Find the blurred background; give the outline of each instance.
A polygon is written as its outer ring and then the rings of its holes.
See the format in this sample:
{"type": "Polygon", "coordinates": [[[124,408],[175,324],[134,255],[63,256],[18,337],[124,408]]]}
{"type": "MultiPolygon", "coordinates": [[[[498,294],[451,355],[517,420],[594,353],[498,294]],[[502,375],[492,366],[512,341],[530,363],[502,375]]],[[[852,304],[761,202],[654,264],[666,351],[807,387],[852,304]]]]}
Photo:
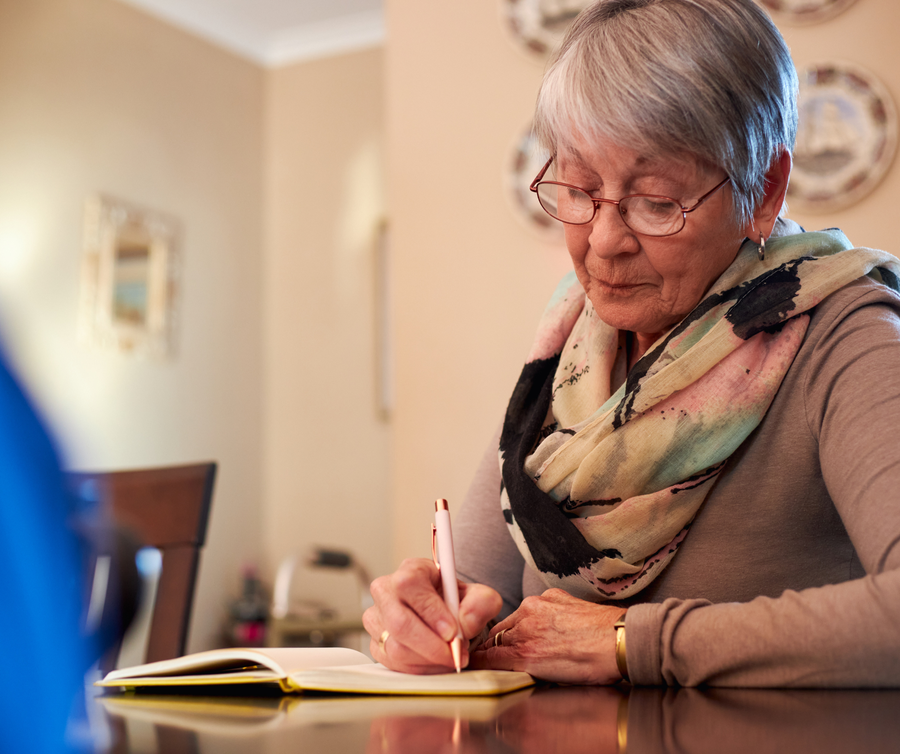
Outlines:
{"type": "MultiPolygon", "coordinates": [[[[530,166],[518,155],[546,59],[511,32],[510,12],[526,19],[540,1],[304,0],[0,0],[0,332],[15,365],[57,432],[70,469],[127,468],[217,460],[219,470],[188,649],[195,652],[221,644],[223,621],[248,572],[270,588],[284,558],[319,545],[349,552],[374,576],[390,571],[406,556],[429,556],[433,499],[444,496],[458,507],[477,462],[499,422],[545,302],[569,264],[560,236],[531,226],[515,208],[509,181],[528,187],[530,166]],[[164,359],[84,342],[78,338],[86,198],[98,192],[177,218],[180,229],[173,348],[164,359]]],[[[837,58],[863,65],[900,98],[899,5],[895,0],[860,0],[826,23],[782,27],[798,65],[837,58]]],[[[855,243],[896,251],[895,222],[900,173],[894,166],[862,202],[826,215],[790,214],[807,228],[840,226],[855,243]]]]}

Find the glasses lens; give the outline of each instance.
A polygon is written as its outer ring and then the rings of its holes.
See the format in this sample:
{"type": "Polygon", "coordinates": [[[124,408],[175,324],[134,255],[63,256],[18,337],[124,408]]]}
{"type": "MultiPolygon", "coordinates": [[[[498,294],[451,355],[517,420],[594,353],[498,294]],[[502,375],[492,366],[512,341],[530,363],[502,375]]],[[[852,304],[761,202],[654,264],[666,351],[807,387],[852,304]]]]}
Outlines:
{"type": "Polygon", "coordinates": [[[548,182],[542,182],[537,185],[537,194],[540,202],[545,211],[553,217],[566,223],[579,224],[591,222],[594,212],[594,206],[592,198],[586,193],[575,188],[548,182]]]}
{"type": "Polygon", "coordinates": [[[633,230],[646,235],[657,236],[663,236],[673,234],[681,230],[684,224],[684,216],[680,206],[672,199],[656,196],[639,195],[624,198],[620,203],[619,209],[626,224],[633,230]]]}

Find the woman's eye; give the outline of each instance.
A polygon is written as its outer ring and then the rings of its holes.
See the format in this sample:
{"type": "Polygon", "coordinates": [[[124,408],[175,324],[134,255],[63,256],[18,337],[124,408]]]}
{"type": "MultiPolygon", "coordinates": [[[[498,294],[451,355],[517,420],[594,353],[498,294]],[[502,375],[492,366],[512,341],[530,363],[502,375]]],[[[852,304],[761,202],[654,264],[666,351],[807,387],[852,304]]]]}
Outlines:
{"type": "Polygon", "coordinates": [[[566,187],[566,195],[569,200],[575,202],[586,202],[590,201],[590,196],[583,191],[572,187],[566,187]]]}
{"type": "Polygon", "coordinates": [[[663,216],[668,215],[679,208],[674,201],[649,197],[641,197],[639,206],[641,211],[655,215],[663,216]]]}

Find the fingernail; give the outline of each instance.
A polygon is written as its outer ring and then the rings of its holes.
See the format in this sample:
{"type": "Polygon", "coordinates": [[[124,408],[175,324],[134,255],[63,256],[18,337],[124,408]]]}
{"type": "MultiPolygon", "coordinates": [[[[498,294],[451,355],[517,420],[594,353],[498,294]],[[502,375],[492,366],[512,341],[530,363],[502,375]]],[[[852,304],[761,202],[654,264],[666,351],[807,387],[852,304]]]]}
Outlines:
{"type": "Polygon", "coordinates": [[[449,622],[441,620],[437,624],[437,629],[438,633],[444,641],[450,641],[456,634],[456,630],[449,622]]]}

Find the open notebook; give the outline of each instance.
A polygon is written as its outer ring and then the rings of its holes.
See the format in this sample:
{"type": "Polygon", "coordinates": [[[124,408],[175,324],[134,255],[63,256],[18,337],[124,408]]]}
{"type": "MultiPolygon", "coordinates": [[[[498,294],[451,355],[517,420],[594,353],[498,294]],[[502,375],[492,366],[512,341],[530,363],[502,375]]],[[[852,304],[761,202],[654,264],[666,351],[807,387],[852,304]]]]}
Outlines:
{"type": "Polygon", "coordinates": [[[492,670],[467,670],[459,674],[417,675],[395,672],[373,662],[362,653],[347,648],[275,648],[243,649],[238,648],[213,650],[113,671],[95,685],[107,687],[142,688],[152,687],[233,686],[236,693],[248,685],[262,685],[279,688],[286,693],[313,691],[370,694],[441,695],[493,695],[502,694],[532,685],[535,679],[523,672],[492,670]]]}

